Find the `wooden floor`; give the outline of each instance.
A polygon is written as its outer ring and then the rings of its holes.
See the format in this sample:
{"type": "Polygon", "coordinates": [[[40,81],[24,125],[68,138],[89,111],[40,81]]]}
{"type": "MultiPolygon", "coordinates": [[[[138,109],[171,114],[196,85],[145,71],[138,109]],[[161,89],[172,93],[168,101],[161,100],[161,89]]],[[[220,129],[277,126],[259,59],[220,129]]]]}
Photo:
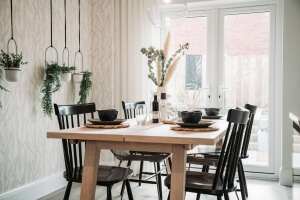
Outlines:
{"type": "MultiPolygon", "coordinates": [[[[261,180],[247,179],[248,190],[249,192],[249,196],[248,200],[295,200],[300,198],[293,198],[293,191],[295,195],[296,194],[291,187],[280,186],[278,181],[271,181],[261,180]]],[[[156,185],[150,184],[142,184],[142,186],[138,186],[137,183],[132,182],[131,185],[133,193],[135,200],[157,200],[157,192],[156,185]]],[[[40,199],[41,200],[62,200],[66,188],[63,188],[40,199]]],[[[80,184],[74,183],[71,191],[70,200],[78,200],[80,195],[80,184]]],[[[96,191],[96,195],[95,199],[100,200],[106,200],[106,188],[104,187],[97,186],[96,191]]],[[[116,184],[112,189],[113,199],[116,200],[121,200],[119,194],[121,186],[120,184],[116,184]]],[[[216,197],[213,196],[201,195],[201,200],[216,200],[216,197]]],[[[186,193],[186,200],[195,200],[196,195],[191,193],[186,193]]],[[[163,199],[167,199],[168,189],[163,185],[163,199]]],[[[235,193],[230,193],[230,200],[237,200],[235,193]]],[[[126,200],[128,199],[127,194],[125,194],[123,199],[126,200]]],[[[241,199],[239,192],[239,199],[241,199]]]]}

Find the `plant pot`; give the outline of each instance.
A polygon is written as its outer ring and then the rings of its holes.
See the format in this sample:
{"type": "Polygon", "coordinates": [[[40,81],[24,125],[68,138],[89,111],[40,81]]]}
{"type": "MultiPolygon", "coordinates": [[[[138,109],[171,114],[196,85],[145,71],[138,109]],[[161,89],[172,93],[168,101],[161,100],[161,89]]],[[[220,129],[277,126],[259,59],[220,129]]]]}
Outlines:
{"type": "Polygon", "coordinates": [[[73,74],[72,75],[72,79],[74,83],[81,83],[83,78],[83,73],[75,73],[73,74]]]}
{"type": "Polygon", "coordinates": [[[8,68],[10,69],[5,69],[5,74],[6,80],[10,82],[14,82],[18,81],[19,77],[20,77],[21,71],[19,68],[8,68]]]}
{"type": "Polygon", "coordinates": [[[72,75],[71,77],[72,73],[70,72],[66,73],[63,73],[61,76],[61,81],[66,82],[72,81],[71,80],[72,75]]]}
{"type": "Polygon", "coordinates": [[[161,93],[166,93],[166,87],[158,87],[157,90],[157,96],[159,102],[161,99],[161,93]]]}

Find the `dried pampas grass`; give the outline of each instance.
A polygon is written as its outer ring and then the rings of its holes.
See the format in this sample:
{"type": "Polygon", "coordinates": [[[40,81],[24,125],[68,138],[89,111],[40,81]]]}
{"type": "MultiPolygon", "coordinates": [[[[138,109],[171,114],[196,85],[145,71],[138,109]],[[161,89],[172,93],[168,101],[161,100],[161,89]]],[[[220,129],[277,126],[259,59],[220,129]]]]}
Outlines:
{"type": "Polygon", "coordinates": [[[164,61],[166,61],[168,57],[169,48],[171,39],[171,32],[168,32],[164,45],[164,61]]]}
{"type": "Polygon", "coordinates": [[[174,74],[176,70],[179,65],[179,64],[181,57],[182,56],[177,56],[179,57],[176,57],[172,63],[170,65],[166,72],[165,78],[164,81],[163,86],[166,86],[174,74]]]}
{"type": "Polygon", "coordinates": [[[159,86],[161,82],[162,75],[161,66],[161,62],[158,58],[156,65],[157,63],[157,85],[159,86]]]}

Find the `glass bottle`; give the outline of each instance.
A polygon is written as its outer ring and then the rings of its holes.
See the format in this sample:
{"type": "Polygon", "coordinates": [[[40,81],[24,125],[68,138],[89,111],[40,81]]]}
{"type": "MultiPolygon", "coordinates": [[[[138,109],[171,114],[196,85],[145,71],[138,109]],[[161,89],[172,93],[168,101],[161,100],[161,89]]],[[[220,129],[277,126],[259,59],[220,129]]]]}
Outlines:
{"type": "Polygon", "coordinates": [[[159,101],[158,103],[156,92],[154,95],[154,99],[152,103],[152,122],[154,123],[158,123],[159,121],[159,101]]]}
{"type": "Polygon", "coordinates": [[[161,97],[160,108],[160,114],[161,120],[167,120],[168,118],[168,109],[166,97],[166,93],[161,93],[161,97]]]}

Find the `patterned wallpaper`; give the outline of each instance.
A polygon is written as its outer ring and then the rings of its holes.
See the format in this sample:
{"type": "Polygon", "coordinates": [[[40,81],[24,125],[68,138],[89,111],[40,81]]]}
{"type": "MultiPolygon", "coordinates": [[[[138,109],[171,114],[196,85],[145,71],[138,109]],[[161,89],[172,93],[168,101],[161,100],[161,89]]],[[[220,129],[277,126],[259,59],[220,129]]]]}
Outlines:
{"type": "MultiPolygon", "coordinates": [[[[3,107],[0,111],[0,194],[22,186],[64,170],[61,141],[46,138],[46,131],[58,129],[57,121],[53,113],[52,120],[44,116],[41,105],[42,96],[40,92],[43,76],[45,57],[45,50],[50,44],[50,0],[13,0],[14,36],[18,46],[18,52],[22,51],[24,59],[28,64],[23,66],[20,80],[15,83],[8,82],[3,79],[2,83],[10,92],[0,91],[0,97],[3,107]]],[[[89,99],[96,102],[98,108],[112,106],[112,80],[113,58],[112,54],[113,24],[113,1],[107,0],[81,0],[81,50],[83,54],[84,68],[93,72],[93,87],[89,99]]],[[[70,64],[74,64],[74,56],[78,48],[78,1],[67,0],[67,46],[70,51],[70,64]]],[[[64,47],[64,8],[62,0],[53,0],[53,46],[57,48],[59,65],[62,63],[62,51],[64,47]]],[[[10,18],[10,0],[0,0],[0,49],[6,50],[7,42],[11,35],[10,18]]],[[[61,90],[53,95],[53,102],[60,104],[67,104],[76,103],[78,99],[79,86],[71,83],[63,83],[61,90]]],[[[47,61],[56,61],[56,55],[50,51],[47,55],[47,61]]],[[[103,160],[112,160],[111,155],[104,153],[103,160]]],[[[5,73],[0,69],[1,74],[5,73]]]]}

